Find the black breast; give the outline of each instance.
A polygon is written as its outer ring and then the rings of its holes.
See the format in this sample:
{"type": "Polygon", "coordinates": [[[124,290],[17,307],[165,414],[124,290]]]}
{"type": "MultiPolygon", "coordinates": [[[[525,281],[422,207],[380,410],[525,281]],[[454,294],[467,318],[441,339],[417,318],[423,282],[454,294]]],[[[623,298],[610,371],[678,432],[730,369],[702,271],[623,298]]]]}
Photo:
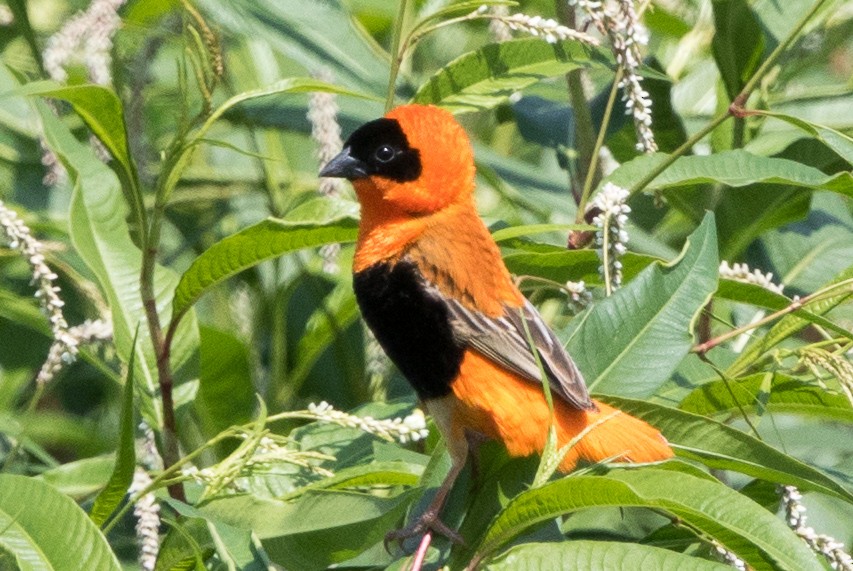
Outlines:
{"type": "Polygon", "coordinates": [[[395,264],[378,263],[354,275],[354,291],[365,320],[387,354],[412,385],[420,398],[424,399],[444,396],[450,393],[450,384],[458,373],[465,348],[455,340],[450,324],[448,309],[438,293],[431,289],[413,263],[402,261],[395,264]]]}

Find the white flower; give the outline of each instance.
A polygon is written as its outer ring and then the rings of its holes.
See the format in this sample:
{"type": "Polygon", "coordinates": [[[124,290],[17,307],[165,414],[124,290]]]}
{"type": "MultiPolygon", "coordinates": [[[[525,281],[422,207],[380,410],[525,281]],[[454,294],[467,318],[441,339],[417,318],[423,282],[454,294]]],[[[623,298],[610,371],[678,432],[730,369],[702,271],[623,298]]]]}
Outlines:
{"type": "Polygon", "coordinates": [[[745,283],[755,284],[779,294],[783,294],[783,285],[773,283],[773,272],[764,273],[757,269],[751,270],[746,263],[737,263],[730,265],[728,261],[723,260],[720,265],[719,270],[720,276],[726,278],[745,283]]]}
{"type": "Polygon", "coordinates": [[[592,220],[593,224],[598,227],[595,237],[596,251],[603,263],[599,269],[605,282],[608,295],[622,284],[622,265],[619,260],[627,251],[626,243],[630,240],[625,226],[631,209],[625,202],[630,195],[627,190],[608,182],[595,197],[590,205],[590,209],[596,209],[600,211],[592,220]]]}

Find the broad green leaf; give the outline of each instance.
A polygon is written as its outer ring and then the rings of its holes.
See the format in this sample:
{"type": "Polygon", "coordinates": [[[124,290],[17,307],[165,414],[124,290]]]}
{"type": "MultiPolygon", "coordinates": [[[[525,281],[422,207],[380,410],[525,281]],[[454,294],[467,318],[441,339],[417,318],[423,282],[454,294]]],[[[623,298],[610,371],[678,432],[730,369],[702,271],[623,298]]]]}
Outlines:
{"type": "Polygon", "coordinates": [[[409,491],[393,497],[380,497],[345,491],[312,490],[307,492],[295,501],[288,503],[251,496],[236,496],[213,500],[201,508],[201,512],[231,525],[254,530],[273,562],[293,569],[322,569],[328,566],[354,557],[368,548],[381,542],[386,532],[394,528],[413,496],[409,491]]]}
{"type": "Polygon", "coordinates": [[[818,470],[741,431],[706,417],[642,401],[598,395],[600,399],[655,426],[666,438],[679,456],[697,461],[713,469],[733,470],[753,477],[787,485],[794,485],[804,490],[813,490],[853,503],[853,494],[844,487],[818,470]]]}
{"type": "Polygon", "coordinates": [[[173,320],[179,320],[208,289],[234,275],[263,261],[297,250],[332,243],[354,241],[358,224],[349,212],[332,209],[332,213],[322,222],[316,221],[317,211],[322,210],[320,205],[330,201],[317,199],[317,210],[306,207],[304,211],[309,218],[304,222],[292,217],[282,220],[268,219],[224,239],[212,246],[196,259],[182,276],[175,290],[173,320]]]}
{"type": "Polygon", "coordinates": [[[612,65],[612,58],[607,51],[574,41],[564,41],[551,44],[542,39],[526,38],[488,45],[476,51],[465,54],[451,62],[420,87],[412,101],[416,103],[440,105],[456,113],[469,112],[493,108],[504,101],[513,93],[542,79],[562,75],[574,69],[583,68],[609,69],[612,65]]]}
{"type": "Polygon", "coordinates": [[[725,564],[651,546],[613,541],[570,540],[558,543],[527,543],[515,546],[488,564],[485,569],[496,571],[560,571],[570,569],[582,569],[586,571],[634,571],[641,569],[660,571],[730,571],[731,567],[725,564]]]}
{"type": "Polygon", "coordinates": [[[755,374],[739,379],[732,379],[727,385],[723,380],[713,381],[694,390],[678,405],[681,410],[707,416],[723,414],[738,415],[742,409],[749,413],[761,416],[766,412],[795,413],[809,416],[853,423],[853,408],[844,394],[834,394],[814,383],[807,383],[784,374],[767,372],[755,374]]]}
{"type": "Polygon", "coordinates": [[[853,164],[853,138],[837,130],[785,114],[766,111],[761,111],[760,114],[786,122],[800,129],[806,133],[811,137],[818,140],[832,150],[848,163],[853,164]]]}
{"type": "Polygon", "coordinates": [[[691,331],[695,317],[716,288],[718,265],[713,215],[709,214],[690,237],[680,258],[669,265],[654,263],[625,286],[592,307],[590,311],[579,318],[581,322],[568,342],[568,348],[584,375],[590,390],[630,396],[648,396],[666,381],[692,346],[693,338],[691,331]]]}
{"type": "Polygon", "coordinates": [[[106,148],[119,165],[116,171],[120,176],[121,188],[136,224],[129,228],[135,243],[141,244],[140,225],[145,217],[143,198],[135,165],[131,157],[122,103],[117,94],[110,88],[95,84],[71,86],[62,86],[50,81],[29,83],[16,91],[20,94],[36,95],[61,99],[67,101],[106,148]]]}
{"type": "Polygon", "coordinates": [[[72,86],[63,86],[51,81],[31,82],[15,91],[15,95],[37,95],[65,100],[69,103],[120,164],[129,180],[135,180],[135,170],[130,154],[122,104],[116,93],[108,87],[93,84],[72,86]]]}
{"type": "Polygon", "coordinates": [[[765,42],[762,30],[755,16],[745,0],[715,0],[712,2],[715,24],[715,32],[712,42],[712,51],[725,86],[730,101],[736,97],[760,64],[765,42]]]}
{"type": "Polygon", "coordinates": [[[231,426],[249,423],[257,405],[256,393],[252,381],[252,375],[248,348],[232,334],[207,327],[200,327],[200,375],[198,395],[192,404],[208,439],[231,426]]]}
{"type": "Polygon", "coordinates": [[[114,454],[83,459],[61,465],[41,473],[37,478],[49,484],[62,493],[76,499],[83,499],[103,489],[109,480],[116,463],[114,454]]]}
{"type": "MultiPolygon", "coordinates": [[[[853,175],[849,172],[827,175],[815,168],[787,159],[758,156],[743,150],[732,150],[709,155],[680,157],[645,188],[649,190],[681,187],[705,183],[718,183],[733,187],[741,187],[759,183],[787,185],[819,190],[828,190],[853,197],[853,175]]],[[[623,187],[629,188],[663,162],[665,154],[658,153],[653,155],[643,155],[618,167],[606,180],[623,187]]]]}
{"type": "Polygon", "coordinates": [[[584,476],[568,477],[521,494],[515,498],[493,522],[479,549],[480,554],[492,553],[532,525],[585,508],[603,506],[638,506],[662,510],[680,519],[689,527],[711,537],[743,559],[754,569],[802,571],[824,569],[816,557],[785,523],[759,505],[720,483],[674,471],[645,468],[613,472],[603,476],[584,476]]]}
{"type": "MultiPolygon", "coordinates": [[[[602,262],[594,250],[571,250],[546,244],[524,243],[512,240],[509,245],[518,248],[504,256],[504,261],[510,271],[517,276],[531,275],[546,278],[562,284],[568,281],[583,281],[588,284],[599,284],[603,281],[598,270],[602,262]]],[[[630,281],[649,265],[660,261],[654,257],[628,252],[621,260],[623,267],[623,278],[626,282],[630,281]]]]}
{"type": "MultiPolygon", "coordinates": [[[[43,106],[39,105],[47,141],[71,172],[74,185],[70,209],[70,233],[75,249],[96,277],[110,307],[116,347],[122,361],[129,362],[132,349],[133,333],[138,323],[143,321],[145,313],[140,295],[139,280],[142,257],[140,252],[132,241],[125,217],[127,206],[121,195],[120,186],[115,174],[95,157],[91,150],[77,141],[65,125],[43,106]]],[[[162,426],[162,413],[155,397],[159,389],[155,354],[149,336],[142,334],[136,348],[137,354],[135,376],[142,415],[153,429],[162,426]]],[[[172,348],[172,366],[177,375],[180,368],[189,361],[198,343],[194,314],[178,329],[172,348]]],[[[159,266],[155,270],[155,289],[161,321],[168,317],[170,297],[178,278],[172,271],[159,266]]]]}
{"type": "Polygon", "coordinates": [[[103,571],[120,571],[121,567],[105,538],[86,514],[73,500],[57,491],[47,483],[20,475],[0,474],[0,548],[14,555],[20,570],[78,571],[82,568],[103,571]]]}
{"type": "Polygon", "coordinates": [[[136,465],[134,407],[134,363],[136,355],[135,349],[139,333],[138,326],[132,344],[132,348],[124,390],[115,466],[111,476],[105,487],[95,499],[89,515],[93,522],[99,526],[103,525],[110,517],[119,505],[126,494],[132,482],[136,465]]]}

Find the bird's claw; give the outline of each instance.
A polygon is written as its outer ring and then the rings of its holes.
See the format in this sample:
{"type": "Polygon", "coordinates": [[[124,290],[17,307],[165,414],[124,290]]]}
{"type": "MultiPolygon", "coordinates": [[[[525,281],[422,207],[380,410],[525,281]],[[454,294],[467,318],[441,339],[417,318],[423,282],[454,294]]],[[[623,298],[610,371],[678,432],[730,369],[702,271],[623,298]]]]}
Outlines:
{"type": "Polygon", "coordinates": [[[438,514],[430,511],[427,511],[410,525],[401,529],[388,532],[385,536],[384,541],[385,550],[390,553],[391,544],[395,542],[403,542],[408,539],[421,536],[430,531],[448,538],[454,544],[464,545],[465,541],[459,533],[452,529],[439,519],[438,514]]]}

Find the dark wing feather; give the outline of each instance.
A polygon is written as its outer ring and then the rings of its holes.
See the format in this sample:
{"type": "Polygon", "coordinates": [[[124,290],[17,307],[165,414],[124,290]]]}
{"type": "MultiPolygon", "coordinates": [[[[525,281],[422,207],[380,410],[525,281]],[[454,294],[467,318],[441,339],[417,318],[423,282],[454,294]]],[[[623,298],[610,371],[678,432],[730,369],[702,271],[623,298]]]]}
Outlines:
{"type": "Polygon", "coordinates": [[[506,307],[504,316],[493,318],[464,306],[456,300],[441,296],[448,305],[453,332],[461,342],[470,346],[501,365],[527,379],[536,382],[541,382],[541,373],[530,347],[525,329],[525,321],[533,344],[537,347],[542,365],[550,382],[551,390],[568,403],[580,409],[594,409],[581,373],[556,336],[544,322],[535,307],[526,300],[521,308],[506,307]]]}

